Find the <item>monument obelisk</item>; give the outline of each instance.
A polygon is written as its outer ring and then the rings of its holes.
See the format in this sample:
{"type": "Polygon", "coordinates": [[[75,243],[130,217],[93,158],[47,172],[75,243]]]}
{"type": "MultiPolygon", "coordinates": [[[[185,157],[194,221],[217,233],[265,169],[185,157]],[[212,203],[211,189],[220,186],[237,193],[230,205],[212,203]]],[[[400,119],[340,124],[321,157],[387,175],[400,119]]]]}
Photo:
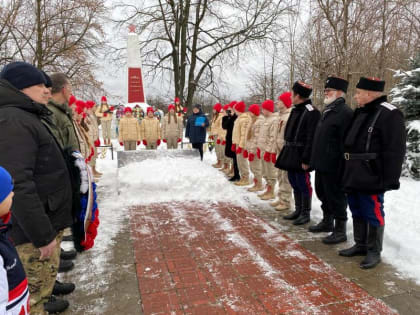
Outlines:
{"type": "Polygon", "coordinates": [[[140,51],[140,47],[138,35],[135,30],[135,26],[130,24],[129,28],[129,32],[127,42],[127,48],[128,88],[128,104],[137,103],[146,103],[142,74],[142,65],[140,51]]]}

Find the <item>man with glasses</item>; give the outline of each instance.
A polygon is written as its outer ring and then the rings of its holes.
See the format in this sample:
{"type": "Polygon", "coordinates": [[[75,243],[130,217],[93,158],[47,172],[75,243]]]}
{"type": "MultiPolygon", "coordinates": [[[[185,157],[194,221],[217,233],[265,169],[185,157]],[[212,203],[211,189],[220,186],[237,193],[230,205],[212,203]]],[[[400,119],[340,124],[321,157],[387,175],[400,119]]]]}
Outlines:
{"type": "Polygon", "coordinates": [[[309,231],[314,233],[325,232],[333,232],[322,240],[324,244],[335,244],[346,241],[347,202],[346,197],[341,188],[340,182],[343,163],[344,145],[344,136],[351,122],[353,112],[349,106],[345,103],[345,96],[348,86],[348,81],[338,77],[331,76],[325,81],[324,100],[325,107],[316,129],[312,148],[311,161],[311,166],[315,171],[315,191],[322,204],[323,220],[317,224],[309,227],[309,231]]]}

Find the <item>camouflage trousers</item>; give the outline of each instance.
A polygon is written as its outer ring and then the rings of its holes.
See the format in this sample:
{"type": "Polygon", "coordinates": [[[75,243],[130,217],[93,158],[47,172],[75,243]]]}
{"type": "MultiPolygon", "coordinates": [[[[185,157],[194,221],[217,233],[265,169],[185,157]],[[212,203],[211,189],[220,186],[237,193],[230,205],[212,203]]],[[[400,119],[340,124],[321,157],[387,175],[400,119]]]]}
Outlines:
{"type": "Polygon", "coordinates": [[[283,170],[278,170],[278,187],[279,185],[278,196],[279,200],[283,203],[289,205],[291,200],[292,194],[292,188],[290,184],[288,179],[288,175],[287,171],[283,170]]]}
{"type": "Polygon", "coordinates": [[[52,292],[56,279],[60,260],[61,242],[63,235],[63,231],[60,231],[56,238],[57,245],[49,259],[41,261],[39,260],[40,252],[38,248],[34,247],[32,243],[27,243],[16,246],[17,251],[22,263],[27,276],[30,295],[30,302],[31,314],[36,315],[42,315],[47,314],[44,310],[44,303],[47,302],[52,292]]]}

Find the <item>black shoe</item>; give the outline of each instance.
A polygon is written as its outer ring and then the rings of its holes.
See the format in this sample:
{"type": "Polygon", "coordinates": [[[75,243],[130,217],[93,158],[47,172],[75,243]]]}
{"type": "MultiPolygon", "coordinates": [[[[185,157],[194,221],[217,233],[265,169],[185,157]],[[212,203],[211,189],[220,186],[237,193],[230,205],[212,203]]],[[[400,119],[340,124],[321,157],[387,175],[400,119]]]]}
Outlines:
{"type": "Polygon", "coordinates": [[[300,211],[296,210],[295,211],[288,215],[283,216],[283,219],[288,220],[293,220],[297,219],[300,215],[300,211]]]}
{"type": "Polygon", "coordinates": [[[340,220],[336,219],[335,222],[333,232],[322,240],[323,243],[329,245],[336,244],[347,241],[346,230],[346,220],[340,220]]]}
{"type": "Polygon", "coordinates": [[[61,248],[60,258],[66,260],[72,260],[76,258],[77,254],[76,250],[72,249],[73,250],[66,251],[62,249],[61,248]]]}
{"type": "Polygon", "coordinates": [[[369,225],[368,240],[367,250],[367,254],[364,260],[360,264],[360,268],[364,269],[368,269],[373,268],[381,262],[381,255],[383,239],[384,230],[384,226],[377,227],[375,226],[369,225]]]}
{"type": "Polygon", "coordinates": [[[240,177],[236,176],[234,176],[230,178],[229,181],[234,182],[241,180],[240,179],[240,177]]]}
{"type": "Polygon", "coordinates": [[[68,236],[63,236],[62,241],[73,241],[73,235],[66,235],[68,236]]]}
{"type": "Polygon", "coordinates": [[[75,284],[71,283],[62,283],[57,280],[56,280],[52,293],[54,295],[66,295],[72,293],[75,289],[75,284]]]}
{"type": "Polygon", "coordinates": [[[74,263],[72,261],[68,260],[66,260],[60,259],[59,270],[58,268],[58,273],[67,272],[73,269],[74,267],[74,263]]]}
{"type": "Polygon", "coordinates": [[[310,226],[308,229],[308,231],[313,233],[328,232],[333,232],[334,227],[333,222],[332,220],[328,219],[323,219],[322,221],[315,225],[310,226]]]}
{"type": "Polygon", "coordinates": [[[310,222],[310,213],[308,212],[302,212],[300,216],[295,220],[293,221],[293,225],[302,225],[307,223],[310,222]]]}
{"type": "Polygon", "coordinates": [[[59,299],[54,296],[50,296],[48,302],[44,303],[44,310],[50,314],[54,314],[63,312],[64,311],[69,307],[69,303],[68,301],[63,299],[59,299]]]}
{"type": "Polygon", "coordinates": [[[295,211],[287,215],[283,216],[283,219],[288,220],[293,220],[297,219],[300,215],[302,208],[302,197],[301,193],[294,191],[293,191],[295,202],[295,211]]]}
{"type": "Polygon", "coordinates": [[[368,226],[367,221],[361,218],[353,217],[353,230],[355,245],[347,249],[341,250],[338,252],[340,256],[348,257],[359,256],[365,256],[367,253],[367,240],[368,226]]]}

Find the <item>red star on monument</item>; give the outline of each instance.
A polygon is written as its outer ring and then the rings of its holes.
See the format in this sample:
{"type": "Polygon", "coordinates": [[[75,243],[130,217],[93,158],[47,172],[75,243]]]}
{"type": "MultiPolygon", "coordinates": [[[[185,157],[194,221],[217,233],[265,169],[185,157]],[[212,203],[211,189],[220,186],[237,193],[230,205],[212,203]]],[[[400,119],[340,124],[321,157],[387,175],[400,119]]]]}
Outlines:
{"type": "Polygon", "coordinates": [[[136,26],[132,24],[130,24],[129,27],[129,31],[133,33],[135,33],[136,29],[136,26]]]}

